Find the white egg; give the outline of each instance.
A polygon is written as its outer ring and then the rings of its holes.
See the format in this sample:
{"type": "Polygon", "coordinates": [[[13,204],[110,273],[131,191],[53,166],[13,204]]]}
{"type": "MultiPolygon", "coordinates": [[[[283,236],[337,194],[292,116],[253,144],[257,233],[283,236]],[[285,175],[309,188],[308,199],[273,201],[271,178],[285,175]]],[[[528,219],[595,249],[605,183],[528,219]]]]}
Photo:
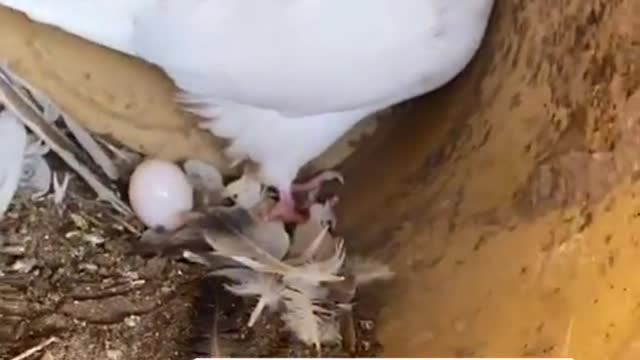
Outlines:
{"type": "Polygon", "coordinates": [[[131,206],[136,214],[144,224],[151,228],[161,227],[169,231],[174,230],[181,225],[180,216],[184,212],[192,210],[193,204],[193,188],[186,175],[179,166],[171,162],[155,159],[142,161],[130,177],[129,192],[129,198],[131,206]]]}

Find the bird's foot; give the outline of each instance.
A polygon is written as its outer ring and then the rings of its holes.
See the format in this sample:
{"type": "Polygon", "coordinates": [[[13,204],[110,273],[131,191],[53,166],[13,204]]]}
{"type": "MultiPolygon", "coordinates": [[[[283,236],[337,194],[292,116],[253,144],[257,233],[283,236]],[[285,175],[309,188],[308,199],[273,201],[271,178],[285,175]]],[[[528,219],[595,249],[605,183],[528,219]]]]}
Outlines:
{"type": "Polygon", "coordinates": [[[308,208],[305,207],[315,202],[316,194],[324,182],[335,180],[344,183],[342,175],[335,171],[329,170],[320,173],[309,180],[301,183],[295,183],[291,185],[291,191],[283,190],[279,190],[279,201],[265,213],[264,219],[268,221],[282,221],[286,223],[299,224],[307,222],[309,218],[308,208]],[[304,203],[302,211],[294,199],[294,194],[306,192],[307,199],[304,203]]]}
{"type": "Polygon", "coordinates": [[[344,180],[342,176],[338,171],[328,170],[320,173],[305,182],[295,183],[291,185],[292,192],[301,203],[303,208],[309,208],[313,203],[323,202],[321,193],[322,185],[326,182],[337,180],[339,183],[344,184],[344,180]]]}
{"type": "Polygon", "coordinates": [[[315,190],[319,188],[324,182],[336,180],[343,184],[344,184],[344,179],[342,175],[338,172],[333,170],[326,170],[316,175],[310,179],[304,182],[300,183],[296,183],[292,184],[292,192],[302,192],[315,190]]]}
{"type": "Polygon", "coordinates": [[[292,195],[290,192],[280,191],[280,198],[278,202],[266,212],[264,218],[268,221],[282,221],[286,223],[300,224],[305,223],[308,219],[308,215],[298,210],[292,195]]]}

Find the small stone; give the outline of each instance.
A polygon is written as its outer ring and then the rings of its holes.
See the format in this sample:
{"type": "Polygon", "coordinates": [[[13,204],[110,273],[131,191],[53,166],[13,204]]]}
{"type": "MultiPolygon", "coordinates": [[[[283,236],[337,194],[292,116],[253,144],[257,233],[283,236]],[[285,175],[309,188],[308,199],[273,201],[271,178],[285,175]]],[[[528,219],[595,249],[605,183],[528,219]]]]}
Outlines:
{"type": "Polygon", "coordinates": [[[97,271],[98,270],[98,266],[94,264],[90,263],[83,263],[79,265],[79,267],[80,269],[92,273],[97,271]]]}
{"type": "Polygon", "coordinates": [[[84,230],[88,229],[89,225],[87,221],[81,216],[77,214],[72,214],[70,215],[71,219],[78,229],[84,230]]]}
{"type": "Polygon", "coordinates": [[[138,272],[134,271],[126,271],[122,274],[125,276],[130,280],[135,281],[140,279],[140,275],[138,272]]]}
{"type": "Polygon", "coordinates": [[[124,323],[129,327],[135,327],[139,324],[140,320],[140,317],[135,315],[133,315],[126,318],[125,317],[124,323]]]}
{"type": "Polygon", "coordinates": [[[21,273],[28,273],[32,271],[35,266],[36,266],[37,262],[35,259],[31,258],[29,259],[23,259],[15,261],[11,267],[11,270],[21,273]]]}
{"type": "Polygon", "coordinates": [[[87,242],[93,245],[98,245],[102,244],[106,241],[105,240],[102,236],[95,234],[83,234],[82,239],[87,242]]]}
{"type": "Polygon", "coordinates": [[[41,358],[41,360],[55,360],[56,358],[48,351],[46,351],[41,358]]]}
{"type": "Polygon", "coordinates": [[[147,279],[155,279],[161,277],[164,273],[167,266],[167,262],[166,258],[156,257],[147,261],[143,268],[139,270],[140,277],[147,279]]]}
{"type": "Polygon", "coordinates": [[[66,233],[65,233],[64,237],[67,239],[73,239],[81,237],[83,233],[79,230],[73,230],[66,233]]]}
{"type": "Polygon", "coordinates": [[[109,255],[105,254],[99,254],[94,257],[93,261],[97,266],[102,267],[110,267],[114,262],[112,258],[109,255]]]}
{"type": "Polygon", "coordinates": [[[25,246],[19,245],[10,245],[0,248],[0,254],[3,254],[11,256],[22,256],[25,254],[26,250],[25,246]]]}
{"type": "Polygon", "coordinates": [[[368,341],[364,340],[360,343],[362,351],[367,352],[372,348],[371,343],[368,341]]]}
{"type": "Polygon", "coordinates": [[[110,349],[106,351],[106,355],[109,360],[118,360],[122,359],[123,356],[123,352],[120,350],[116,350],[110,349]]]}

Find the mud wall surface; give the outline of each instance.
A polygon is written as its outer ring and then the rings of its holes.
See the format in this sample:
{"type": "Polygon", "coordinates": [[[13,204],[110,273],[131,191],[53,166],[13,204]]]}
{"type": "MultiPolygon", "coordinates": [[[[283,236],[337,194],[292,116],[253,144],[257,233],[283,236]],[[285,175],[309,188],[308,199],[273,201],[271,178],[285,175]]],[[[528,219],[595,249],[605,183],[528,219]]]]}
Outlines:
{"type": "Polygon", "coordinates": [[[632,0],[608,1],[498,1],[486,42],[469,68],[460,77],[440,91],[399,110],[396,120],[344,164],[348,182],[343,193],[341,212],[342,227],[352,247],[391,261],[398,274],[396,283],[367,296],[383,305],[381,337],[389,356],[573,356],[579,359],[640,359],[640,241],[638,165],[640,102],[638,60],[640,56],[640,2],[632,0]]]}

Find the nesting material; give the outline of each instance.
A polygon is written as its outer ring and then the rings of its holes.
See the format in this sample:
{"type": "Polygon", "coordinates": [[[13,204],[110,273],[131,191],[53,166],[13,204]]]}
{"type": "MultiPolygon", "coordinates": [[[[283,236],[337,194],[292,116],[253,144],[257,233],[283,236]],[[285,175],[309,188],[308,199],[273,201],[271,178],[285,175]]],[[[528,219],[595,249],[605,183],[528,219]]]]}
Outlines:
{"type": "Polygon", "coordinates": [[[6,112],[0,113],[0,152],[2,168],[0,171],[0,214],[4,214],[11,201],[18,186],[21,175],[22,165],[27,140],[25,127],[15,117],[6,112]]]}
{"type": "Polygon", "coordinates": [[[314,194],[310,194],[310,220],[288,232],[283,223],[264,220],[263,213],[274,201],[264,187],[248,174],[222,187],[221,178],[212,167],[207,170],[199,168],[197,177],[192,166],[185,166],[187,177],[197,179],[193,184],[201,196],[214,200],[187,214],[184,225],[174,231],[150,229],[143,235],[140,243],[141,249],[164,253],[178,253],[188,260],[205,265],[211,269],[209,276],[226,278],[229,282],[223,288],[236,295],[255,299],[256,303],[248,320],[248,327],[253,326],[265,311],[277,312],[285,326],[301,341],[320,350],[322,345],[339,343],[345,336],[341,332],[341,320],[350,317],[357,289],[374,281],[391,279],[392,273],[388,267],[371,259],[347,257],[344,240],[335,234],[336,219],[332,209],[335,199],[318,202],[314,194]],[[210,185],[221,184],[216,189],[210,185]]]}
{"type": "MultiPolygon", "coordinates": [[[[94,190],[100,199],[108,202],[116,209],[124,215],[129,215],[133,213],[129,207],[90,166],[95,162],[102,168],[107,175],[116,176],[114,172],[115,165],[110,162],[109,158],[86,131],[77,126],[71,119],[66,120],[66,124],[71,127],[76,141],[82,145],[81,149],[54,124],[55,120],[67,117],[37,91],[30,89],[26,83],[5,68],[0,68],[0,98],[10,114],[4,117],[20,120],[24,132],[28,129],[46,146],[34,151],[38,155],[45,153],[50,149],[63,159],[67,165],[85,180],[94,190]]],[[[11,159],[16,165],[7,167],[3,172],[7,174],[8,178],[15,179],[17,171],[23,171],[24,154],[13,154],[11,159]]],[[[48,189],[51,181],[50,172],[42,169],[44,165],[40,162],[39,178],[34,181],[38,186],[41,193],[48,189]]],[[[9,192],[8,201],[12,199],[16,189],[10,181],[4,190],[9,192]]],[[[26,144],[18,144],[16,148],[23,152],[26,144]]]]}

